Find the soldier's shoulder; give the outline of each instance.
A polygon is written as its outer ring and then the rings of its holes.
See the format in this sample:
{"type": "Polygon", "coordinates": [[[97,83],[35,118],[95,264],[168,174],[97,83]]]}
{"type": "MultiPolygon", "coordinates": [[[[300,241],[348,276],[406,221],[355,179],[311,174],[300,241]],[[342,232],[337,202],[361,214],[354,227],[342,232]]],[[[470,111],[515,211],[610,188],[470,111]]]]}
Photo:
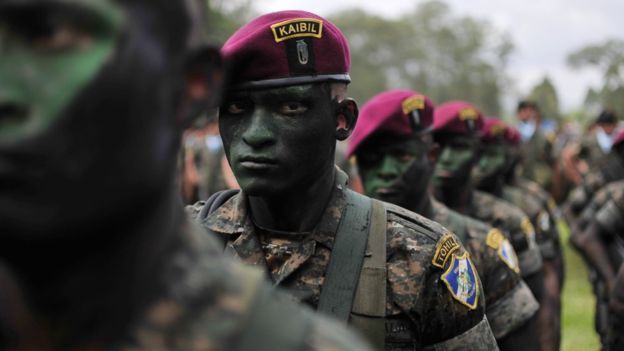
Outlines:
{"type": "Polygon", "coordinates": [[[386,209],[388,225],[388,231],[393,234],[404,236],[410,238],[420,238],[420,239],[433,244],[437,243],[449,230],[440,224],[423,216],[393,204],[383,202],[386,209]]]}
{"type": "Polygon", "coordinates": [[[475,202],[481,209],[510,217],[517,217],[521,219],[526,216],[522,210],[517,206],[503,199],[498,198],[490,194],[484,192],[476,191],[475,194],[475,202]]]}

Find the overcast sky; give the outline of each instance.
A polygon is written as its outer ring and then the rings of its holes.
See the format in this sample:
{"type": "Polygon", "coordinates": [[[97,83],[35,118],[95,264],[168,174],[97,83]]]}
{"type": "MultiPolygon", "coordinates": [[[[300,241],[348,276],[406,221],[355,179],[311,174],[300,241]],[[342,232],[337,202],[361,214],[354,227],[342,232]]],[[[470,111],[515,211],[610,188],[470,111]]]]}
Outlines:
{"type": "MultiPolygon", "coordinates": [[[[556,86],[564,112],[581,105],[588,87],[601,85],[599,73],[589,69],[580,71],[568,69],[565,60],[567,54],[588,44],[602,42],[609,38],[617,38],[624,39],[624,0],[547,0],[531,1],[509,0],[446,0],[455,14],[472,16],[488,20],[499,28],[507,31],[511,34],[515,47],[509,66],[509,72],[516,83],[516,91],[509,93],[508,104],[525,94],[547,74],[556,86]]],[[[374,0],[370,1],[344,0],[255,0],[255,6],[262,13],[279,10],[292,9],[303,9],[323,15],[328,15],[338,10],[358,6],[387,17],[396,17],[423,1],[417,0],[374,0]]]]}

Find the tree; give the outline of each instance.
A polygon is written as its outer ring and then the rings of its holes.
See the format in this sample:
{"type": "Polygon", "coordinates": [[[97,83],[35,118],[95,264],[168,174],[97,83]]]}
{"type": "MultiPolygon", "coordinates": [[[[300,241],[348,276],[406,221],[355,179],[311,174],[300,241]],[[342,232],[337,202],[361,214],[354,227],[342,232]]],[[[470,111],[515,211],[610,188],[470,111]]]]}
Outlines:
{"type": "Polygon", "coordinates": [[[463,99],[473,102],[487,114],[499,114],[501,93],[509,83],[505,71],[507,60],[514,47],[507,33],[500,33],[487,22],[469,17],[454,16],[448,5],[440,1],[428,1],[396,20],[387,19],[359,10],[343,11],[331,17],[332,21],[337,24],[349,39],[352,55],[352,71],[353,84],[350,90],[353,96],[361,101],[365,101],[377,93],[392,88],[410,88],[426,94],[438,103],[454,99],[463,99]]]}
{"type": "Polygon", "coordinates": [[[559,102],[558,95],[554,86],[548,77],[546,75],[541,82],[533,88],[529,96],[529,98],[537,103],[540,109],[543,118],[550,119],[560,120],[561,116],[559,108],[559,102]]]}
{"type": "Polygon", "coordinates": [[[579,69],[587,67],[593,67],[599,69],[602,73],[604,81],[602,88],[588,90],[586,97],[586,103],[600,104],[602,106],[589,106],[595,109],[609,108],[616,111],[620,116],[624,115],[624,40],[611,39],[599,44],[590,45],[580,49],[568,55],[567,62],[572,68],[579,69]]]}
{"type": "Polygon", "coordinates": [[[207,25],[205,29],[205,37],[208,42],[217,44],[221,44],[239,28],[251,19],[256,14],[251,0],[211,0],[205,2],[206,6],[206,13],[207,25]]]}

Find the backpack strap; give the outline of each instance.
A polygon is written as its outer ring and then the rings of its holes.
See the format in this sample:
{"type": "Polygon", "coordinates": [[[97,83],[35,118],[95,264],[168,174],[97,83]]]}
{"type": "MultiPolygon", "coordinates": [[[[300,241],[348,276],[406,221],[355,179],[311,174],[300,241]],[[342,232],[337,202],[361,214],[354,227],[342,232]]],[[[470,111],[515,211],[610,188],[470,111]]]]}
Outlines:
{"type": "Polygon", "coordinates": [[[318,305],[317,310],[344,322],[348,322],[354,299],[357,285],[359,280],[368,239],[372,208],[371,199],[346,189],[346,204],[344,212],[339,224],[318,305]]]}
{"type": "Polygon", "coordinates": [[[318,310],[345,322],[349,322],[363,333],[377,349],[383,349],[385,344],[386,272],[386,209],[382,202],[374,200],[349,190],[346,190],[346,209],[340,222],[320,298],[318,310]]]}
{"type": "Polygon", "coordinates": [[[387,293],[387,255],[386,251],[387,215],[384,204],[380,201],[372,199],[372,214],[366,254],[356,293],[351,316],[351,324],[363,334],[376,350],[383,350],[385,346],[385,324],[387,293]]]}

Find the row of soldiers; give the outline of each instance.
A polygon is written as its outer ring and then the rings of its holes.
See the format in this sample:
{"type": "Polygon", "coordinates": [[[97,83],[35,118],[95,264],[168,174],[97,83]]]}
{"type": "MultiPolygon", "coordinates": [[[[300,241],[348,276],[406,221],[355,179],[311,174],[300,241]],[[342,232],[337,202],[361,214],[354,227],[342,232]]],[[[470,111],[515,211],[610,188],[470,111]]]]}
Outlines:
{"type": "Polygon", "coordinates": [[[378,349],[394,350],[433,349],[558,350],[560,341],[560,293],[563,282],[563,262],[553,200],[539,185],[518,175],[522,152],[521,133],[498,118],[485,118],[477,107],[466,101],[452,101],[435,106],[425,94],[410,90],[391,90],[375,96],[360,109],[347,95],[349,60],[347,40],[331,22],[308,12],[286,11],[261,16],[235,32],[221,49],[231,68],[231,84],[218,114],[222,144],[211,163],[226,157],[241,190],[220,191],[188,208],[190,216],[213,236],[220,239],[228,255],[264,270],[271,283],[284,289],[297,300],[356,327],[378,349]],[[336,139],[348,144],[342,158],[335,161],[336,139]],[[346,164],[351,179],[333,163],[346,164]]]}
{"type": "Polygon", "coordinates": [[[426,96],[413,90],[384,92],[360,109],[348,95],[350,57],[347,40],[336,26],[322,17],[304,11],[284,11],[261,16],[237,31],[219,51],[200,43],[204,24],[199,2],[163,0],[62,0],[28,1],[0,0],[0,236],[0,348],[8,350],[369,350],[516,350],[548,349],[558,343],[558,293],[562,283],[561,256],[548,197],[533,184],[513,176],[519,141],[512,128],[495,119],[486,119],[475,105],[459,101],[434,106],[426,96]],[[218,104],[221,145],[240,190],[221,191],[187,209],[195,223],[188,220],[179,201],[178,148],[183,132],[199,114],[218,104]],[[347,174],[334,166],[336,142],[349,139],[348,155],[355,155],[365,196],[350,189],[347,174]],[[496,196],[539,203],[536,218],[496,196]],[[341,325],[341,321],[360,331],[361,339],[341,325]]]}

